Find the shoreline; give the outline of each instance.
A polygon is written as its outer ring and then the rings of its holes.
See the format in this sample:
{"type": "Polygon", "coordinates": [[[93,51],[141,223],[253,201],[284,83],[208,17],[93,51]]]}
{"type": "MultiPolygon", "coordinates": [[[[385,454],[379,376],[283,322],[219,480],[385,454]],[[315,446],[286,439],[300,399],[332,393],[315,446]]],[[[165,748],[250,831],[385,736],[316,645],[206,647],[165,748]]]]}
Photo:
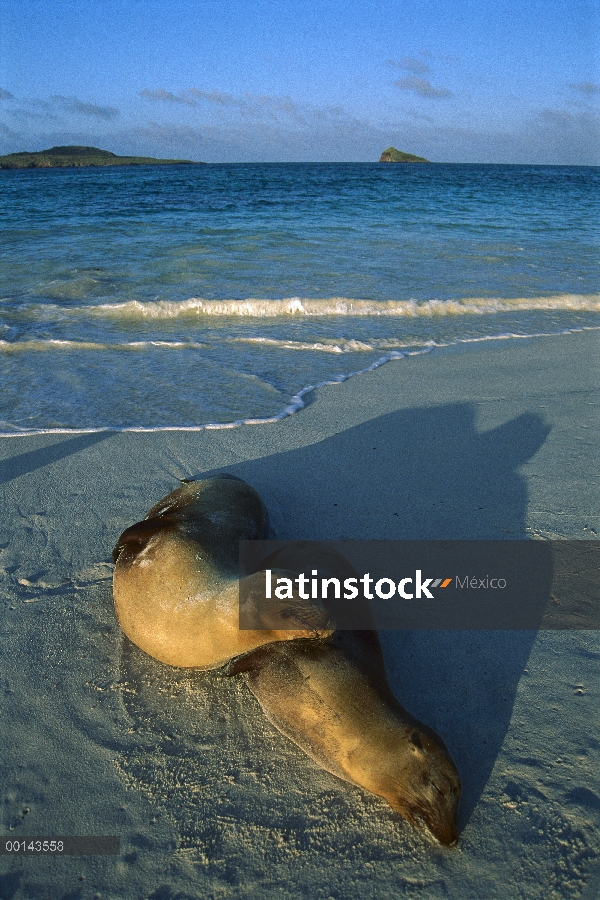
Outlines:
{"type": "Polygon", "coordinates": [[[85,428],[50,428],[11,432],[0,431],[0,438],[27,437],[39,435],[66,434],[142,433],[182,432],[193,433],[208,430],[225,430],[247,426],[274,424],[304,409],[307,404],[303,398],[320,389],[342,383],[380,368],[391,361],[414,356],[425,355],[437,350],[445,350],[466,345],[508,340],[521,340],[554,337],[591,331],[600,331],[600,326],[584,326],[553,333],[518,334],[510,333],[472,338],[459,338],[446,344],[433,342],[419,349],[394,350],[387,353],[367,367],[340,376],[336,378],[305,386],[296,393],[282,412],[270,417],[240,419],[230,422],[180,426],[104,426],[85,428]]]}
{"type": "Polygon", "coordinates": [[[599,632],[384,632],[382,640],[390,684],[402,705],[441,734],[459,768],[463,782],[460,852],[445,852],[423,840],[384,803],[320,769],[268,723],[241,679],[162,666],[125,641],[116,621],[111,598],[111,551],[117,536],[185,478],[230,472],[250,482],[264,498],[276,536],[285,539],[597,539],[600,530],[597,428],[600,394],[597,333],[582,331],[546,337],[456,345],[411,357],[312,392],[300,412],[266,425],[186,432],[18,435],[26,441],[0,440],[0,480],[5,512],[0,528],[1,663],[5,717],[0,742],[2,765],[2,833],[14,839],[43,834],[119,835],[120,857],[0,858],[0,886],[7,886],[16,900],[32,896],[47,900],[73,892],[86,897],[226,897],[232,900],[340,896],[368,900],[409,895],[420,900],[521,897],[525,900],[594,895],[600,873],[594,866],[600,852],[599,747],[588,725],[598,706],[599,632]]]}

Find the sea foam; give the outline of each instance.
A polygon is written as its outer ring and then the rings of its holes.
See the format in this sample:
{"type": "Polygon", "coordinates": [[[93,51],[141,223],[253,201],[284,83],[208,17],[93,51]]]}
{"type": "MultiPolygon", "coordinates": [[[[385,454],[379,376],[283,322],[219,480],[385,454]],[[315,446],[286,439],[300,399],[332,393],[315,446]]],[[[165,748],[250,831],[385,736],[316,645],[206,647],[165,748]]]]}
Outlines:
{"type": "Polygon", "coordinates": [[[277,300],[250,298],[242,300],[208,300],[194,297],[181,301],[165,300],[143,301],[136,300],[72,307],[65,307],[52,304],[31,304],[28,308],[50,318],[92,317],[134,319],[174,319],[186,317],[211,317],[255,319],[289,317],[388,317],[429,318],[534,311],[600,312],[600,294],[564,294],[515,298],[493,297],[473,297],[453,299],[403,300],[378,301],[340,297],[317,299],[295,297],[277,300]]]}

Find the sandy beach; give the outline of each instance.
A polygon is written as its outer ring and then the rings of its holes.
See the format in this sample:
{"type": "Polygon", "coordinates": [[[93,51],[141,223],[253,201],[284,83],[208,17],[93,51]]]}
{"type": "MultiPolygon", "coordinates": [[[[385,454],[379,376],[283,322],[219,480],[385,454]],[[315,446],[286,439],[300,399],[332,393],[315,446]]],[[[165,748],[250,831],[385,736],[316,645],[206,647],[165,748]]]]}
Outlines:
{"type": "Polygon", "coordinates": [[[2,807],[2,835],[118,835],[122,840],[120,857],[0,858],[0,900],[191,900],[197,898],[454,898],[460,900],[595,898],[600,894],[599,687],[600,640],[597,632],[388,632],[381,635],[390,682],[402,704],[441,734],[461,772],[463,791],[460,849],[448,852],[423,839],[383,802],[328,775],[271,726],[241,679],[168,668],[147,657],[123,637],[112,610],[111,553],[117,536],[178,484],[176,480],[227,471],[248,481],[263,496],[277,537],[293,539],[597,539],[600,527],[598,330],[558,336],[482,341],[397,359],[371,372],[313,392],[305,409],[276,423],[191,432],[43,435],[0,439],[2,640],[0,644],[2,807]]]}

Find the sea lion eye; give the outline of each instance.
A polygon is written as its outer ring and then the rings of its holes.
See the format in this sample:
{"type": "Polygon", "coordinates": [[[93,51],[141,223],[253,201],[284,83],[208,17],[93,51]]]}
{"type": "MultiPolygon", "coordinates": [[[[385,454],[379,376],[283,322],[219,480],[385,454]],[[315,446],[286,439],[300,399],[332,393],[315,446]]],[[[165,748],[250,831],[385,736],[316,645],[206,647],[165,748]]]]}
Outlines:
{"type": "Polygon", "coordinates": [[[414,731],[411,736],[411,742],[415,747],[417,749],[422,751],[423,747],[421,742],[420,737],[418,732],[414,731]]]}

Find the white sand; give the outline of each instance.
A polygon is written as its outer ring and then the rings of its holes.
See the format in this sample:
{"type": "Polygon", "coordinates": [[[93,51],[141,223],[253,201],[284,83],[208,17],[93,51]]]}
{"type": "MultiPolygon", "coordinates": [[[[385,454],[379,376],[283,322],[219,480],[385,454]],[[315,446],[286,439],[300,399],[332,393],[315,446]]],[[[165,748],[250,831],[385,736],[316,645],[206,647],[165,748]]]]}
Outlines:
{"type": "Polygon", "coordinates": [[[391,685],[404,705],[443,735],[462,773],[464,793],[460,850],[446,852],[420,837],[383,802],[326,774],[269,725],[242,681],[161,667],[123,639],[112,611],[110,554],[117,536],[182,478],[224,470],[242,477],[259,489],[281,538],[596,538],[600,530],[598,495],[598,331],[561,336],[474,344],[395,361],[371,373],[314,393],[310,407],[276,424],[195,433],[123,434],[13,438],[0,440],[0,482],[3,498],[0,544],[1,635],[0,650],[2,834],[14,836],[49,834],[112,834],[122,836],[121,857],[0,858],[1,900],[249,898],[455,898],[461,900],[596,898],[600,895],[599,684],[600,638],[596,632],[382,634],[391,685]]]}

